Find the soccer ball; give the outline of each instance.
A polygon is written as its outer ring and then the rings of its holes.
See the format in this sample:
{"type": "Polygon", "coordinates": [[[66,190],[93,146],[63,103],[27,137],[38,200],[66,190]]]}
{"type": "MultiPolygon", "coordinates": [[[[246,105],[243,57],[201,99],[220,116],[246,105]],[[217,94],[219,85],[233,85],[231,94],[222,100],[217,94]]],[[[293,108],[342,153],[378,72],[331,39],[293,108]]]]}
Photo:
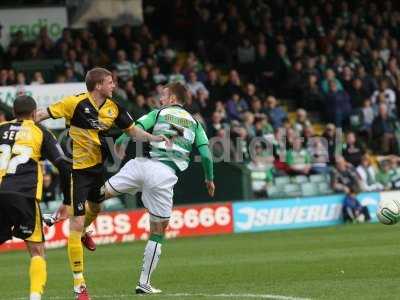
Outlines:
{"type": "Polygon", "coordinates": [[[383,199],[379,202],[377,212],[377,217],[380,222],[381,223],[387,225],[393,225],[397,223],[400,219],[400,200],[395,200],[383,199]]]}

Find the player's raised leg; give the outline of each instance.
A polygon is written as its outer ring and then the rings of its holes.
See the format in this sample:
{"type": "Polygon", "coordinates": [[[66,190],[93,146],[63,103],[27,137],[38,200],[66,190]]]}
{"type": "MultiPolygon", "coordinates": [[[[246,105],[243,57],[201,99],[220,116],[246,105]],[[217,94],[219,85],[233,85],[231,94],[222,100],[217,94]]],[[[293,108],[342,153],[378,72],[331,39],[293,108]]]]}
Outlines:
{"type": "Polygon", "coordinates": [[[83,233],[81,239],[82,243],[87,249],[91,251],[95,251],[96,249],[96,244],[92,237],[91,238],[91,233],[87,229],[97,217],[98,215],[101,211],[101,204],[90,201],[86,201],[86,208],[83,233]]]}

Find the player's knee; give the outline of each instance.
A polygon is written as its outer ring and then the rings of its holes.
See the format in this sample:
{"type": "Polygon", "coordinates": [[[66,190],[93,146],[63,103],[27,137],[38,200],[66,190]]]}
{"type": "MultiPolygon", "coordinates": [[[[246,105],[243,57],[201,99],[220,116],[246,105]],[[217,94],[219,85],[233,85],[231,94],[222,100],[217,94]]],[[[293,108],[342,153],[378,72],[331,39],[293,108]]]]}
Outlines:
{"type": "Polygon", "coordinates": [[[72,216],[74,217],[70,217],[70,230],[73,231],[82,231],[84,227],[85,216],[72,216]]]}
{"type": "Polygon", "coordinates": [[[90,212],[97,214],[101,212],[101,205],[100,203],[90,202],[92,201],[87,201],[87,205],[86,209],[90,210],[90,212]]]}
{"type": "Polygon", "coordinates": [[[100,190],[100,197],[98,201],[100,203],[114,196],[112,193],[112,192],[107,184],[107,183],[103,185],[100,190]]]}
{"type": "Polygon", "coordinates": [[[41,256],[44,257],[45,253],[44,243],[30,242],[26,242],[27,248],[29,252],[31,257],[37,256],[41,256]]]}
{"type": "Polygon", "coordinates": [[[162,219],[155,217],[158,219],[153,218],[152,219],[153,215],[150,220],[150,233],[153,234],[164,235],[165,232],[169,222],[169,218],[168,220],[162,219]]]}

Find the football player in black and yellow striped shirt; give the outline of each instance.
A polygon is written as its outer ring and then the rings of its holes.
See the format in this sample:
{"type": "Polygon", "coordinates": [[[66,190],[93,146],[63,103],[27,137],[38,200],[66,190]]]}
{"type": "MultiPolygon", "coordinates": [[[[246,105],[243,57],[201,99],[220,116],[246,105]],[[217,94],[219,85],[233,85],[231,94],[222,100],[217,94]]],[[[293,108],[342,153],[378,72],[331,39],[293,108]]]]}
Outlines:
{"type": "Polygon", "coordinates": [[[24,239],[28,250],[31,256],[30,269],[30,300],[40,300],[46,281],[46,262],[44,256],[44,239],[39,201],[42,197],[43,181],[42,168],[39,164],[39,160],[48,159],[59,168],[62,183],[66,181],[69,173],[69,166],[58,143],[52,134],[44,128],[34,123],[34,119],[36,112],[36,103],[30,96],[20,96],[14,102],[14,112],[16,119],[12,121],[0,124],[0,244],[14,236],[24,239]]]}
{"type": "Polygon", "coordinates": [[[104,183],[104,163],[106,156],[106,150],[105,138],[108,129],[115,125],[136,139],[147,141],[169,141],[165,136],[154,136],[135,126],[132,118],[126,110],[114,102],[111,98],[115,86],[110,72],[102,68],[94,68],[88,72],[85,79],[88,92],[74,96],[67,97],[58,102],[51,105],[45,110],[38,110],[37,119],[42,120],[49,118],[65,118],[69,128],[69,135],[72,140],[72,154],[73,166],[71,180],[70,202],[71,208],[70,217],[70,235],[68,239],[68,252],[74,279],[74,290],[76,294],[76,299],[87,299],[87,292],[83,274],[83,251],[80,237],[85,234],[85,228],[90,225],[100,211],[101,188],[104,183]]]}

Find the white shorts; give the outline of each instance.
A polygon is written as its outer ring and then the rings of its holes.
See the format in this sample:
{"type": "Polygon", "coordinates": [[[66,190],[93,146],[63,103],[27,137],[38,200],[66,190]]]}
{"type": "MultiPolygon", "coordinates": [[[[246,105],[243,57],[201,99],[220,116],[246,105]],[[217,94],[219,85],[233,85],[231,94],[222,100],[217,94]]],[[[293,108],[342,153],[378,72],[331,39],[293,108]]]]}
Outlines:
{"type": "Polygon", "coordinates": [[[127,193],[134,195],[138,192],[142,192],[142,202],[152,216],[158,218],[167,219],[171,216],[173,203],[173,188],[178,179],[173,169],[158,161],[146,158],[136,158],[130,160],[123,166],[119,172],[106,181],[105,186],[108,193],[115,196],[120,194],[127,193]]]}

